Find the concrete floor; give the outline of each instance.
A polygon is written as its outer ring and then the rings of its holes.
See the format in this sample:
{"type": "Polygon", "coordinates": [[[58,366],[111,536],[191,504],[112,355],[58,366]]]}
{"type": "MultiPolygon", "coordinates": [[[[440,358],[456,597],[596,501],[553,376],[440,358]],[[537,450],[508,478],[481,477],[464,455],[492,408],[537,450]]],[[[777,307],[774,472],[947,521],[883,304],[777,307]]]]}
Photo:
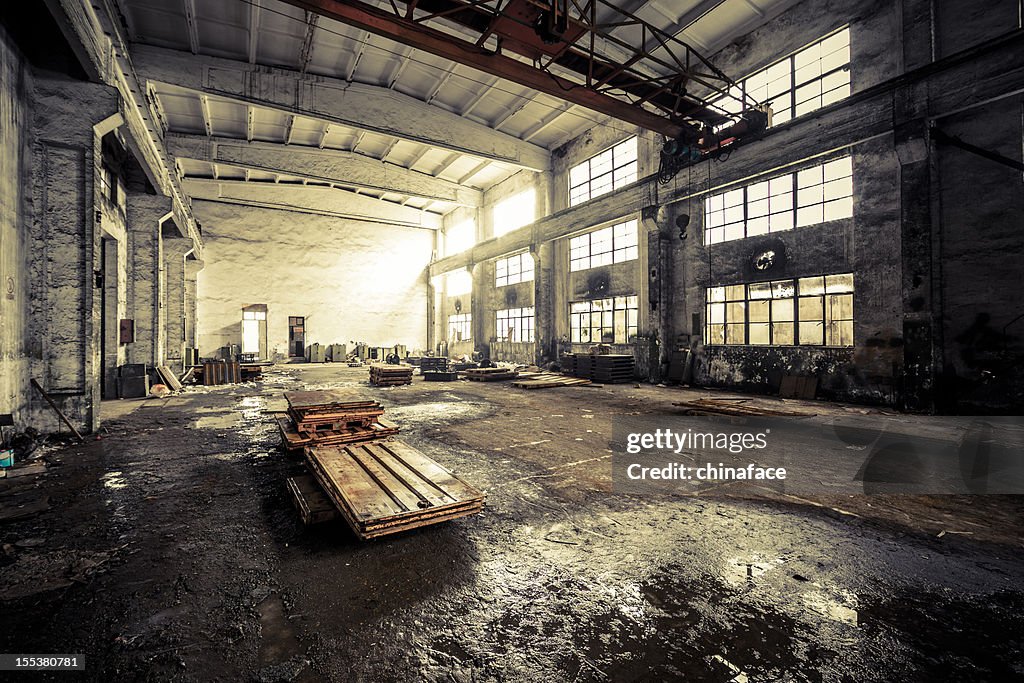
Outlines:
{"type": "Polygon", "coordinates": [[[480,516],[369,543],[356,542],[341,523],[303,529],[284,487],[285,476],[302,471],[301,460],[280,453],[270,411],[282,409],[284,390],[364,384],[366,370],[290,364],[276,368],[259,384],[191,389],[169,400],[104,403],[105,425],[99,440],[49,452],[47,474],[0,482],[0,499],[48,497],[50,509],[32,518],[0,525],[0,652],[85,652],[90,680],[509,681],[906,681],[1023,679],[1024,579],[1020,533],[1024,507],[1018,497],[763,497],[721,487],[698,497],[628,497],[611,493],[608,441],[611,415],[671,412],[671,402],[698,393],[644,385],[523,391],[504,384],[432,383],[367,391],[379,398],[408,441],[488,493],[487,508],[480,516]]]}

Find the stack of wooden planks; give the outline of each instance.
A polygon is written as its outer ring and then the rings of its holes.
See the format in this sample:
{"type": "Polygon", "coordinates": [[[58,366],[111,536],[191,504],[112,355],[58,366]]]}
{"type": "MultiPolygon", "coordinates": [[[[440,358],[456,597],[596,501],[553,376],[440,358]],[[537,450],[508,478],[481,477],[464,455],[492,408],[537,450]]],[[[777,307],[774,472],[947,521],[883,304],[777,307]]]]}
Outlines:
{"type": "Polygon", "coordinates": [[[634,359],[632,355],[620,354],[593,355],[592,373],[589,378],[602,383],[619,383],[632,381],[634,377],[634,359]]]}
{"type": "Polygon", "coordinates": [[[520,373],[519,378],[512,382],[512,386],[525,389],[539,389],[559,387],[591,385],[590,380],[579,378],[565,376],[560,374],[542,372],[540,373],[520,373]]]}
{"type": "Polygon", "coordinates": [[[510,368],[489,367],[487,368],[473,368],[465,370],[463,373],[467,379],[475,381],[497,381],[515,379],[518,375],[517,371],[510,368]]]}
{"type": "Polygon", "coordinates": [[[577,354],[569,353],[565,354],[562,354],[560,358],[561,373],[568,375],[577,375],[577,354]]]}
{"type": "Polygon", "coordinates": [[[418,450],[400,441],[388,440],[344,446],[318,446],[306,449],[307,464],[317,481],[356,535],[364,540],[475,514],[483,509],[484,495],[418,450]]]}
{"type": "Polygon", "coordinates": [[[288,415],[277,420],[285,449],[294,450],[318,444],[345,444],[390,436],[398,432],[398,427],[381,418],[385,410],[375,400],[367,400],[352,393],[338,390],[286,392],[285,397],[288,403],[288,415]]]}
{"type": "Polygon", "coordinates": [[[408,365],[394,365],[382,363],[375,363],[371,365],[369,373],[370,379],[370,383],[376,386],[390,386],[412,384],[413,367],[408,365]]]}

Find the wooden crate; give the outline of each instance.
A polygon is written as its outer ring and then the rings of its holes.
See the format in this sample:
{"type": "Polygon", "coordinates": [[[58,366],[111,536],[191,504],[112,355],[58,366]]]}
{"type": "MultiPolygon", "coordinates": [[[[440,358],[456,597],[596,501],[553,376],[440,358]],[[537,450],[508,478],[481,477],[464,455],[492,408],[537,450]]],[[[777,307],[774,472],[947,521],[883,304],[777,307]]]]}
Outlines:
{"type": "Polygon", "coordinates": [[[485,495],[418,450],[398,440],[386,440],[341,447],[314,447],[306,450],[307,462],[313,474],[355,534],[361,539],[373,538],[471,515],[482,511],[485,495]]]}

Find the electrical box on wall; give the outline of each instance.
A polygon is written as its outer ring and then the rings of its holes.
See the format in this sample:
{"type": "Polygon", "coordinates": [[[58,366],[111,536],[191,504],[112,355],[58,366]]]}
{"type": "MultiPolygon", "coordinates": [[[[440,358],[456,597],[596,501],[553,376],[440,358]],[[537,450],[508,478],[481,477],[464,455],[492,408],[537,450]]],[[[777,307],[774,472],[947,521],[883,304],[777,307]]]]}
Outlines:
{"type": "Polygon", "coordinates": [[[121,319],[119,327],[119,343],[122,344],[133,343],[135,339],[134,319],[121,319]]]}

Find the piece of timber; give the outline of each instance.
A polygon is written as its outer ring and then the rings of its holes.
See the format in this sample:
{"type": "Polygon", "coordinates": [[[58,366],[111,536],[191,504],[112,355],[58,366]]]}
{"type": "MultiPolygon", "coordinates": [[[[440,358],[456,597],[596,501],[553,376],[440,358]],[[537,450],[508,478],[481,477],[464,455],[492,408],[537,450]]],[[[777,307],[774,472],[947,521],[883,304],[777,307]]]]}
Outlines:
{"type": "Polygon", "coordinates": [[[312,475],[307,474],[288,478],[286,482],[294,503],[305,525],[312,525],[331,521],[339,518],[339,512],[312,475]]]}
{"type": "Polygon", "coordinates": [[[522,373],[517,381],[512,382],[512,386],[525,389],[539,389],[559,387],[580,386],[591,384],[590,380],[572,377],[551,373],[522,373]]]}
{"type": "Polygon", "coordinates": [[[693,415],[718,415],[741,416],[803,417],[812,416],[816,414],[813,410],[805,411],[782,410],[756,405],[746,405],[741,402],[747,399],[723,399],[701,398],[693,401],[673,402],[673,405],[682,408],[684,414],[693,415]]]}
{"type": "Polygon", "coordinates": [[[307,463],[317,480],[334,503],[354,533],[361,539],[373,538],[469,515],[481,511],[485,495],[418,450],[398,440],[387,440],[340,447],[312,447],[306,450],[307,463]]]}

